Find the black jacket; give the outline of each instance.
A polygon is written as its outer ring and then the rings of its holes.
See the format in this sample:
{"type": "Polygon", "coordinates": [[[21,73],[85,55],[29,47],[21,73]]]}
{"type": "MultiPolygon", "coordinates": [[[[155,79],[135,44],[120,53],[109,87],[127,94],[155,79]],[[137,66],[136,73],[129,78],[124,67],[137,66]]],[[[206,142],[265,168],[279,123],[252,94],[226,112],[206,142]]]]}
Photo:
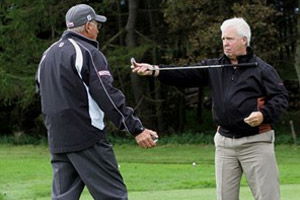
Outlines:
{"type": "Polygon", "coordinates": [[[68,152],[81,150],[89,147],[93,145],[103,137],[105,126],[103,119],[106,117],[110,120],[121,130],[126,130],[135,136],[144,130],[143,126],[140,120],[134,116],[134,112],[132,108],[126,106],[125,101],[125,97],[122,92],[112,86],[113,80],[106,58],[98,49],[98,43],[74,32],[66,31],[62,36],[60,40],[55,43],[45,51],[41,60],[37,74],[37,79],[38,87],[40,91],[42,110],[46,127],[48,131],[48,139],[51,152],[56,153],[68,152]]]}
{"type": "MultiPolygon", "coordinates": [[[[167,84],[184,87],[195,87],[205,85],[209,85],[212,91],[212,109],[214,121],[220,126],[219,131],[222,135],[237,138],[252,135],[259,133],[266,124],[272,124],[277,121],[280,115],[288,107],[288,94],[279,76],[274,68],[252,53],[251,48],[247,48],[248,54],[238,57],[238,63],[248,63],[257,62],[259,66],[243,67],[235,68],[230,66],[221,68],[195,69],[164,71],[160,71],[159,80],[167,84]],[[264,118],[263,125],[258,127],[251,127],[242,120],[248,116],[252,111],[262,111],[264,118]]],[[[196,65],[230,64],[229,58],[224,55],[220,58],[204,60],[196,65]]]]}

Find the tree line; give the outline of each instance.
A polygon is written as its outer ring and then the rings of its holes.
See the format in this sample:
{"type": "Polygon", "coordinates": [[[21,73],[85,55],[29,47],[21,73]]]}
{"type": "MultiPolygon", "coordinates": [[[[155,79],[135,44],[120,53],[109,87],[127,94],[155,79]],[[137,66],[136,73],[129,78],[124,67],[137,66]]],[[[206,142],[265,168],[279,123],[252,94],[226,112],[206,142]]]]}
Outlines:
{"type": "Polygon", "coordinates": [[[100,48],[107,57],[115,78],[115,86],[121,89],[127,97],[128,104],[134,108],[146,126],[156,129],[162,134],[179,133],[185,131],[197,132],[201,131],[214,130],[215,126],[211,120],[209,91],[205,87],[188,89],[171,87],[162,84],[152,78],[139,77],[131,73],[129,59],[134,56],[137,61],[149,62],[155,64],[169,64],[184,65],[196,63],[203,59],[217,57],[222,54],[222,48],[220,26],[223,20],[236,16],[245,18],[252,28],[252,39],[251,44],[256,54],[264,59],[275,67],[288,86],[291,98],[288,118],[295,120],[296,124],[300,124],[299,119],[300,47],[300,39],[298,35],[300,28],[298,1],[294,0],[245,0],[241,1],[227,0],[103,0],[87,0],[83,1],[73,0],[0,0],[0,134],[11,134],[15,132],[21,132],[37,136],[45,135],[40,108],[39,98],[35,91],[35,73],[43,51],[52,43],[57,40],[65,29],[65,14],[70,7],[79,3],[85,3],[94,7],[96,11],[109,17],[99,35],[100,48]]]}

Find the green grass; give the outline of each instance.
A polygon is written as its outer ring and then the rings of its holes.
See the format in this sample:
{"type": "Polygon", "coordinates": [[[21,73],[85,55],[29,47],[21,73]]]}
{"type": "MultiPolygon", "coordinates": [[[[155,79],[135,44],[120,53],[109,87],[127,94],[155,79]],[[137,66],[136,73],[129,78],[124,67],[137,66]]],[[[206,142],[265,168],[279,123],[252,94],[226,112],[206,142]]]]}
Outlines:
{"type": "MultiPolygon", "coordinates": [[[[213,145],[172,145],[161,145],[154,149],[142,149],[134,145],[115,145],[114,149],[120,165],[120,169],[129,191],[130,200],[177,200],[182,199],[186,200],[207,199],[211,200],[215,198],[214,159],[214,149],[213,145]],[[195,162],[195,167],[191,164],[195,162]]],[[[51,177],[51,170],[48,148],[44,145],[33,146],[31,145],[15,146],[2,144],[0,147],[0,200],[43,200],[50,199],[51,177]]],[[[280,145],[276,147],[277,157],[280,173],[282,200],[294,200],[299,199],[300,191],[300,146],[280,145]]],[[[244,178],[242,182],[241,199],[248,200],[253,199],[244,178]]],[[[85,189],[81,200],[88,200],[92,199],[85,189]]]]}

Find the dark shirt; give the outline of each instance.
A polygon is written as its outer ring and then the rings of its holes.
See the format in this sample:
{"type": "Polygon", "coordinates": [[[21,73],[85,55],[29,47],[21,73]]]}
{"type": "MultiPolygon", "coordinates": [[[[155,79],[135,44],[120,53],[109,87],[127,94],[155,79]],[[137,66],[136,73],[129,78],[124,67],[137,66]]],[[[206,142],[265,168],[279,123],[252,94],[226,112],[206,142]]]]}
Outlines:
{"type": "MultiPolygon", "coordinates": [[[[161,82],[175,86],[186,87],[195,87],[207,85],[212,89],[212,111],[214,121],[220,126],[219,131],[223,136],[239,138],[245,136],[254,135],[260,133],[266,125],[272,124],[278,120],[281,114],[285,111],[288,106],[288,93],[275,69],[254,54],[250,48],[247,48],[247,55],[239,56],[238,63],[257,63],[257,66],[241,67],[234,67],[230,66],[219,68],[195,69],[164,71],[160,71],[158,78],[161,82]],[[261,111],[264,117],[262,126],[252,127],[244,122],[244,118],[248,117],[253,111],[261,111]]],[[[195,65],[206,65],[231,64],[229,59],[226,55],[215,59],[207,59],[195,65]]]]}

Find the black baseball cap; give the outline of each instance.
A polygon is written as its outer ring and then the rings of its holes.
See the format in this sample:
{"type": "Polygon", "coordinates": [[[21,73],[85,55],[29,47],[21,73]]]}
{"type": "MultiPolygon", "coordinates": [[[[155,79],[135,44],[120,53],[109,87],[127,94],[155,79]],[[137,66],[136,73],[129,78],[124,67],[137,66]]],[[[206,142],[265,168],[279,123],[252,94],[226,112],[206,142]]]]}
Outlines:
{"type": "Polygon", "coordinates": [[[105,16],[101,15],[97,15],[92,7],[88,5],[84,4],[79,4],[70,8],[66,14],[65,18],[66,20],[66,25],[68,28],[72,28],[80,26],[90,21],[94,20],[102,23],[107,21],[107,19],[105,16]]]}

